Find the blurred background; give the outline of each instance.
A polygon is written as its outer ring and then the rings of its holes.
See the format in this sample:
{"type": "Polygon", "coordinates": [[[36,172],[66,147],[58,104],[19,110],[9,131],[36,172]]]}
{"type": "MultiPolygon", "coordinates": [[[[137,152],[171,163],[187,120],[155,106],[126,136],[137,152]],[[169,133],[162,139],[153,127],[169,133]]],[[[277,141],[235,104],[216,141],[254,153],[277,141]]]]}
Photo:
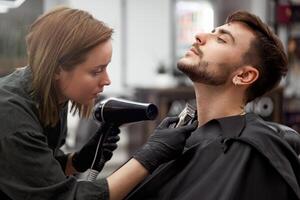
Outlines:
{"type": "MultiPolygon", "coordinates": [[[[108,69],[112,83],[105,91],[101,99],[109,97],[119,97],[131,100],[155,103],[159,108],[159,115],[155,121],[141,122],[122,126],[121,140],[117,151],[100,176],[106,176],[125,162],[135,150],[143,144],[156,126],[164,117],[179,114],[187,102],[195,104],[193,88],[190,81],[176,69],[176,62],[192,44],[195,33],[210,31],[216,26],[223,24],[228,14],[237,10],[247,10],[261,17],[278,35],[283,42],[289,58],[289,64],[290,70],[287,76],[275,90],[261,98],[255,100],[247,105],[247,111],[255,112],[267,120],[275,121],[289,126],[300,132],[300,0],[175,0],[0,0],[0,76],[7,74],[16,68],[27,65],[25,39],[29,26],[39,15],[56,6],[64,5],[85,10],[91,13],[96,18],[104,22],[114,29],[113,42],[113,56],[112,61],[108,69]]],[[[68,120],[69,132],[64,151],[72,151],[79,148],[96,129],[98,125],[94,120],[82,120],[75,116],[70,115],[68,120]]]]}

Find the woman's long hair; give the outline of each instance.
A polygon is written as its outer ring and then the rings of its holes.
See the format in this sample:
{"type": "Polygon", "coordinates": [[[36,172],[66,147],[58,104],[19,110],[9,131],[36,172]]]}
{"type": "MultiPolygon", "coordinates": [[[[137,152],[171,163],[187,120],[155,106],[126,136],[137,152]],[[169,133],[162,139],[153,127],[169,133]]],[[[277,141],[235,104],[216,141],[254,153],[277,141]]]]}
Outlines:
{"type": "MultiPolygon", "coordinates": [[[[44,126],[53,126],[59,121],[59,113],[62,106],[58,101],[58,96],[54,78],[56,73],[61,69],[66,70],[72,70],[79,64],[85,61],[87,53],[96,46],[111,39],[113,30],[100,21],[96,19],[90,14],[81,10],[64,7],[59,7],[39,17],[31,26],[28,34],[26,38],[29,67],[31,68],[33,76],[32,85],[32,93],[39,103],[39,118],[44,126]]],[[[72,101],[74,111],[78,111],[82,117],[88,117],[93,105],[82,105],[72,101]]]]}

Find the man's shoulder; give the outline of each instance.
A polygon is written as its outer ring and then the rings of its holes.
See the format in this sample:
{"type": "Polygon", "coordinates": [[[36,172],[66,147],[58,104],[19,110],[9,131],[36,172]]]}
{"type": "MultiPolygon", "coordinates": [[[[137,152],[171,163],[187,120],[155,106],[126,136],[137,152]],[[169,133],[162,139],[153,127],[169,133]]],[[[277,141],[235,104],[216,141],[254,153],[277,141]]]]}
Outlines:
{"type": "MultiPolygon", "coordinates": [[[[289,128],[284,129],[280,128],[278,123],[270,122],[264,120],[258,116],[254,114],[250,114],[245,117],[245,126],[241,134],[238,138],[238,140],[241,140],[249,144],[264,153],[266,152],[275,151],[278,149],[286,149],[282,152],[286,152],[291,151],[295,153],[295,152],[289,144],[285,139],[284,136],[286,132],[287,132],[291,133],[292,129],[287,129],[289,128]]],[[[294,134],[298,133],[295,130],[294,134]]]]}
{"type": "Polygon", "coordinates": [[[241,142],[245,143],[250,146],[254,149],[268,161],[291,187],[294,190],[298,197],[300,197],[299,185],[298,184],[300,181],[300,162],[297,154],[290,144],[286,141],[284,133],[293,134],[293,135],[298,133],[292,129],[288,128],[284,126],[285,129],[274,127],[274,125],[256,116],[251,116],[247,121],[244,131],[241,135],[237,140],[241,142]]]}
{"type": "Polygon", "coordinates": [[[260,141],[262,143],[270,140],[278,142],[281,142],[286,145],[291,146],[295,151],[295,148],[290,144],[295,143],[299,143],[300,145],[300,136],[297,131],[285,125],[276,122],[266,121],[254,114],[251,114],[246,117],[245,127],[241,136],[242,138],[246,138],[253,139],[256,141],[260,141]]]}

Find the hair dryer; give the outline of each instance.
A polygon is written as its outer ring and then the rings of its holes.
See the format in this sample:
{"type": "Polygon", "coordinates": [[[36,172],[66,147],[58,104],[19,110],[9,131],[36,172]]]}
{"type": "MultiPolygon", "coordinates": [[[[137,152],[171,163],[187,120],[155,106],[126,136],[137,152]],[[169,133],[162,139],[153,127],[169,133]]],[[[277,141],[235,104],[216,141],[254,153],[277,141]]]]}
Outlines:
{"type": "MultiPolygon", "coordinates": [[[[100,122],[108,123],[112,126],[119,126],[126,123],[136,122],[146,120],[152,120],[156,118],[158,114],[158,109],[156,105],[149,103],[141,103],[122,99],[112,98],[107,99],[96,104],[93,111],[93,115],[94,119],[100,122]]],[[[90,173],[88,175],[88,181],[94,181],[99,173],[99,169],[103,167],[105,163],[101,158],[102,154],[102,150],[103,144],[107,136],[109,129],[101,135],[98,143],[96,152],[95,153],[94,160],[90,169],[90,173]],[[100,153],[98,155],[98,149],[100,149],[100,153]]]]}
{"type": "Polygon", "coordinates": [[[111,123],[118,125],[122,125],[122,124],[141,121],[146,120],[152,120],[156,118],[158,114],[158,109],[156,105],[149,103],[143,103],[114,98],[110,98],[108,99],[103,101],[96,104],[93,113],[94,117],[97,121],[111,123]]]}

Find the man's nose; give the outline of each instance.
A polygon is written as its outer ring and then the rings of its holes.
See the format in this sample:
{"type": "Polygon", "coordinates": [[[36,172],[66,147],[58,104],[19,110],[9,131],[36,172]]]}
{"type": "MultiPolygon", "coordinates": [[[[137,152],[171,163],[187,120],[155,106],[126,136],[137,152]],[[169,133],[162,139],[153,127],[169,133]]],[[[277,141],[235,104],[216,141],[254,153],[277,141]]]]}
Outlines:
{"type": "Polygon", "coordinates": [[[203,33],[197,33],[195,36],[196,42],[200,45],[204,45],[206,42],[207,38],[207,34],[203,33]]]}

